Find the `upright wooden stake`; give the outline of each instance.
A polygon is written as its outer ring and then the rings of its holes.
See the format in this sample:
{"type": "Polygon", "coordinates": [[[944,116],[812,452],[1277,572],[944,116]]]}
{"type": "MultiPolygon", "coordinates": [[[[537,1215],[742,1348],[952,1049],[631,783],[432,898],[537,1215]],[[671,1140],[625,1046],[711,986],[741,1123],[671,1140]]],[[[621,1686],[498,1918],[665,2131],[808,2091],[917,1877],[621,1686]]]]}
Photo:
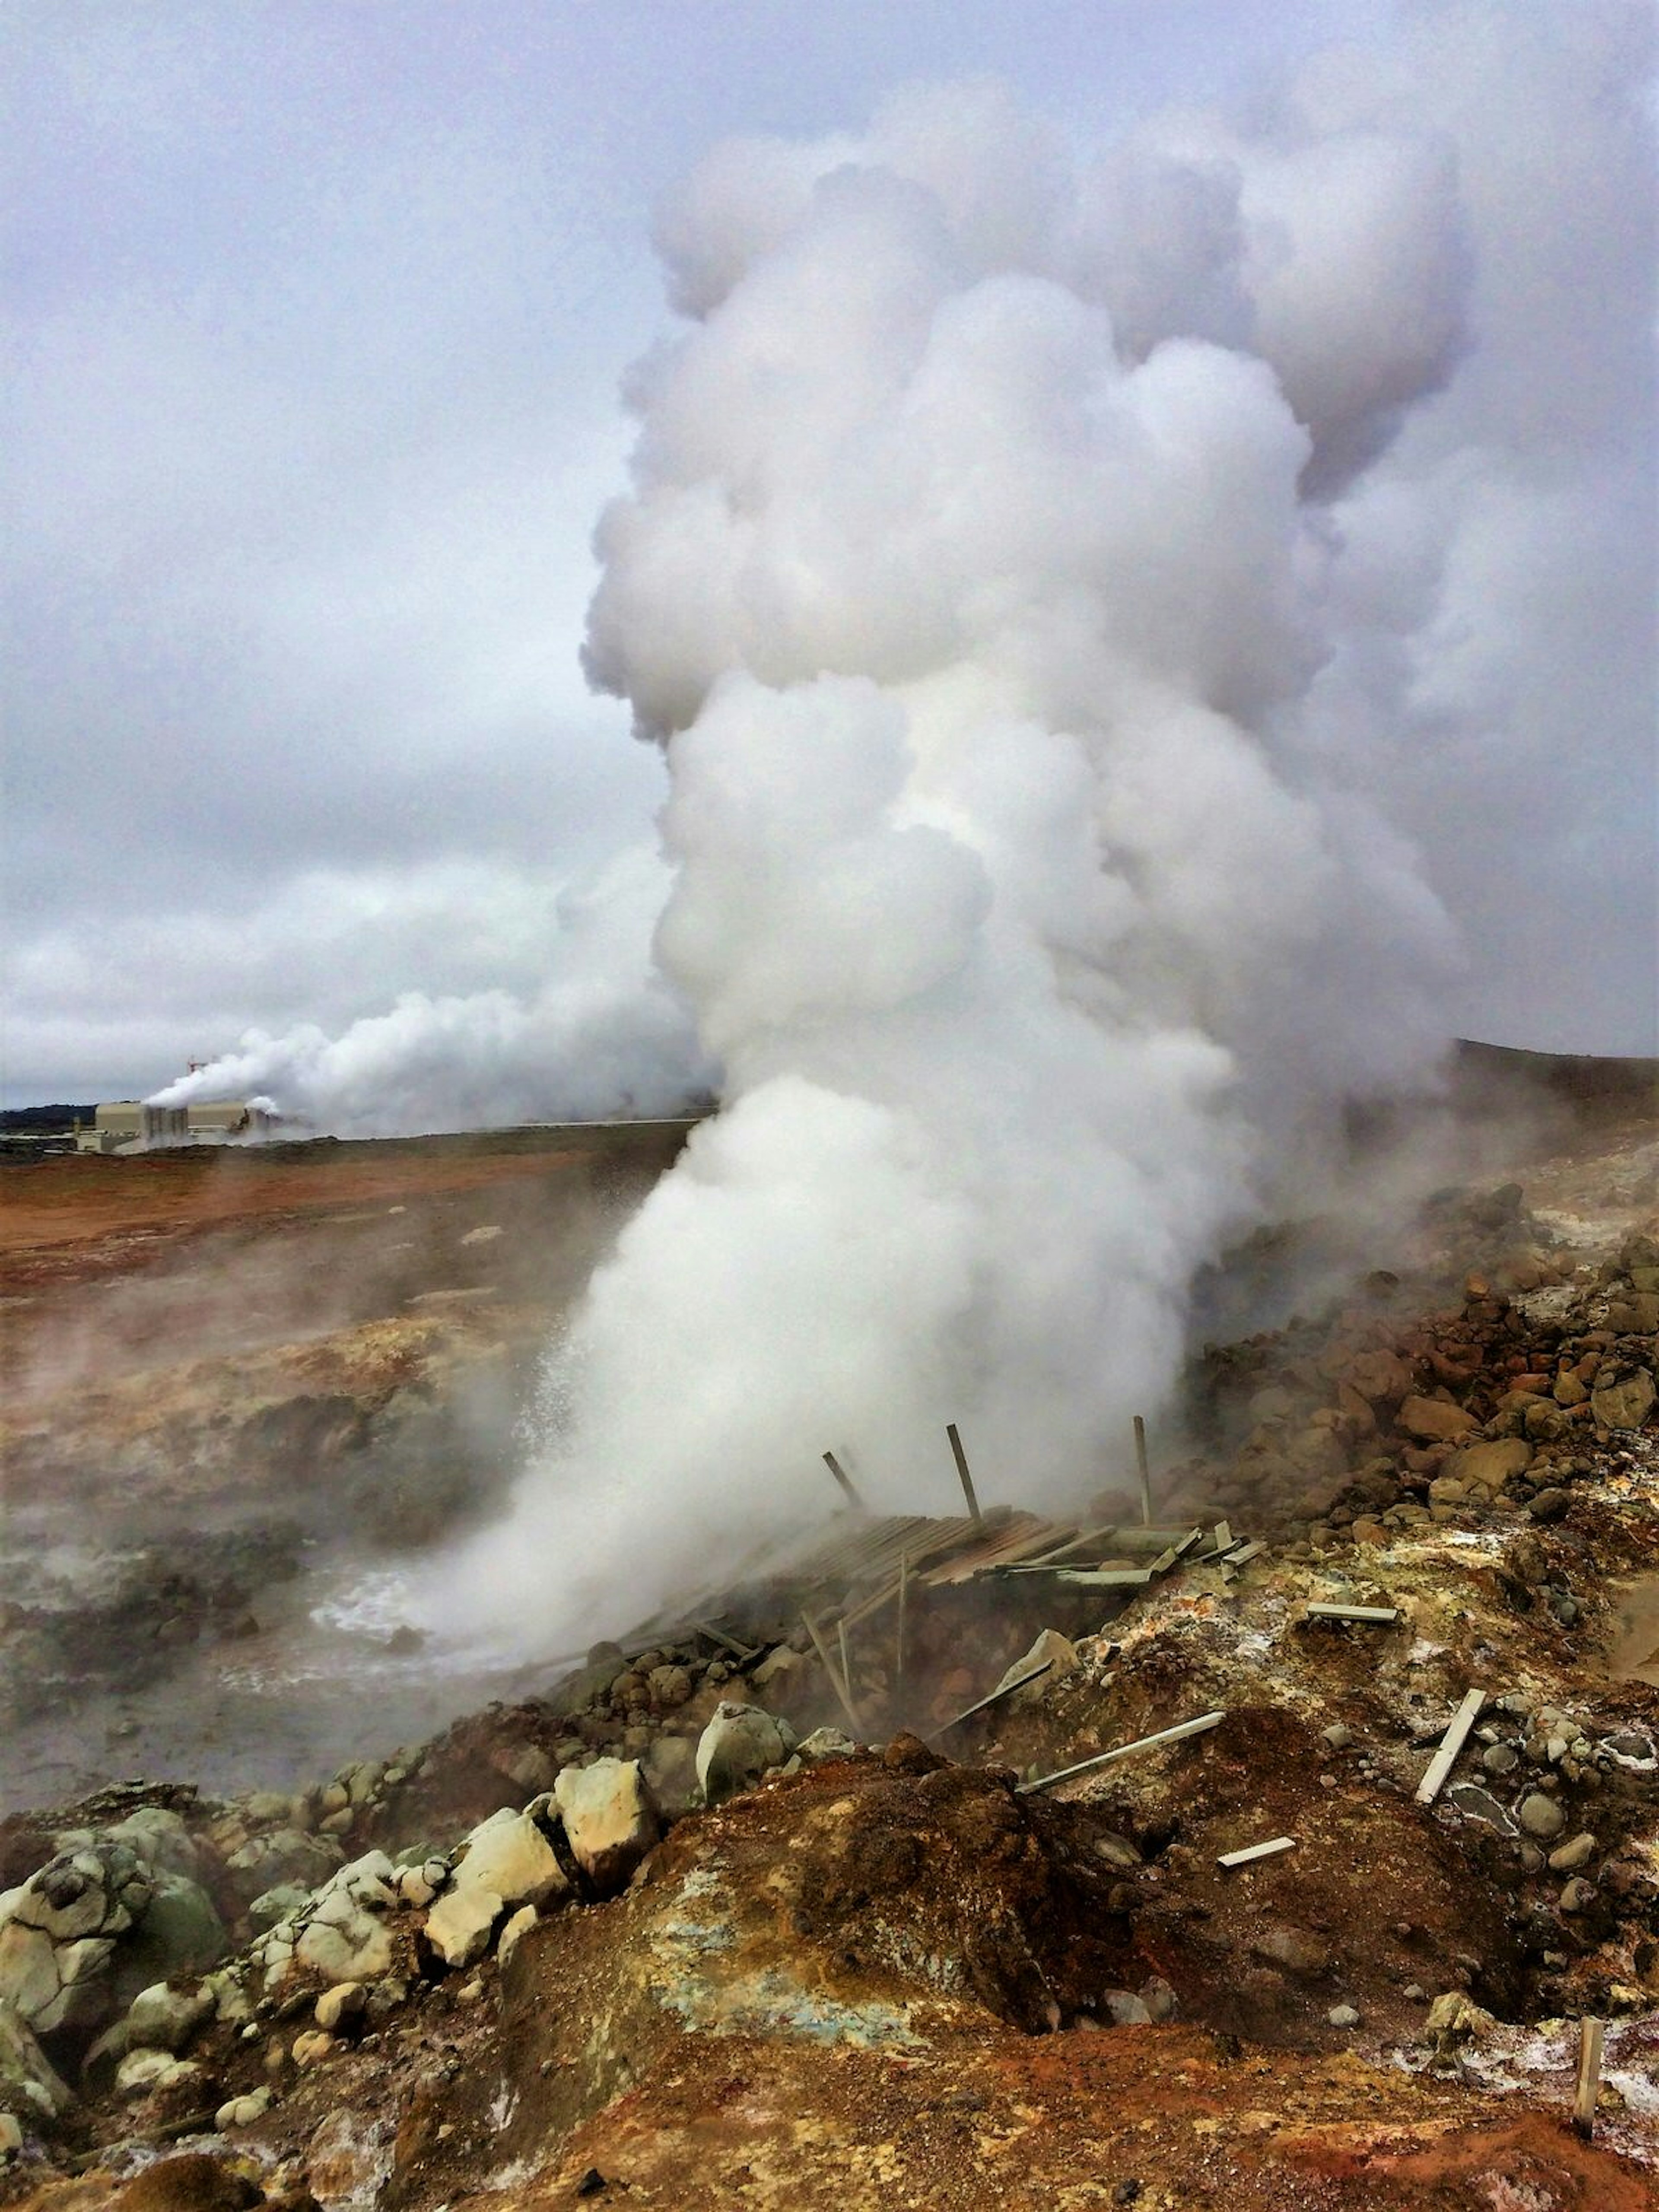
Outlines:
{"type": "Polygon", "coordinates": [[[896,1615],[894,1685],[896,1697],[902,1693],[904,1684],[908,1573],[908,1550],[901,1553],[899,1570],[899,1585],[896,1615]]]}
{"type": "Polygon", "coordinates": [[[840,1663],[842,1680],[850,1693],[851,1676],[848,1642],[845,1618],[843,1617],[837,1622],[837,1632],[840,1663]]]}
{"type": "Polygon", "coordinates": [[[833,1452],[826,1451],[822,1455],[830,1473],[849,1502],[855,1508],[863,1511],[865,1502],[857,1486],[833,1452]]]}
{"type": "Polygon", "coordinates": [[[1141,1499],[1143,1526],[1151,1526],[1152,1522],[1152,1504],[1145,1421],[1141,1415],[1133,1416],[1133,1431],[1141,1499]]]}
{"type": "Polygon", "coordinates": [[[1576,2131],[1588,2141],[1593,2135],[1601,2071],[1605,2024],[1600,2020],[1585,2016],[1580,2021],[1580,2052],[1573,2124],[1576,2131]]]}
{"type": "Polygon", "coordinates": [[[957,1425],[953,1422],[947,1425],[947,1434],[971,1519],[977,1525],[982,1522],[982,1516],[977,1502],[972,1479],[957,1425]]]}
{"type": "Polygon", "coordinates": [[[816,1624],[809,1613],[803,1613],[802,1618],[816,1651],[851,1727],[855,1738],[863,1741],[865,1734],[861,1719],[852,1700],[849,1686],[841,1677],[816,1624]]]}

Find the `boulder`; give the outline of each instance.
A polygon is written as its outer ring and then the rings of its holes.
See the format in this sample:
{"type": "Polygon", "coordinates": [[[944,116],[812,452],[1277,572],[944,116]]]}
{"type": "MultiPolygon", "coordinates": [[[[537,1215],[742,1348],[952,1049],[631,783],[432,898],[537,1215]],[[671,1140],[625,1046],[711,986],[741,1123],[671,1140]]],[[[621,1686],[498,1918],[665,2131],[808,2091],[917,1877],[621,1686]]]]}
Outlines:
{"type": "Polygon", "coordinates": [[[497,1956],[500,1966],[505,1968],[522,1937],[538,1923],[539,1916],[535,1906],[526,1905],[511,1916],[502,1927],[497,1943],[497,1956]]]}
{"type": "Polygon", "coordinates": [[[143,1807],[106,1832],[109,1841],[129,1848],[152,1873],[195,1879],[200,1873],[201,1853],[180,1814],[161,1807],[143,1807]]]}
{"type": "Polygon", "coordinates": [[[319,1998],[313,2009],[313,2017],[318,2028],[334,2035],[343,2026],[359,2019],[366,2008],[368,1991],[361,1981],[349,1981],[333,1985],[319,1998]]]}
{"type": "Polygon", "coordinates": [[[447,1966],[458,1968],[469,1966],[485,1954],[495,1922],[505,1908],[498,1895],[478,1885],[452,1888],[432,1907],[424,1923],[428,1942],[447,1966]]]}
{"type": "Polygon", "coordinates": [[[661,1832],[660,1816],[637,1762],[601,1759],[587,1768],[568,1768],[559,1774],[554,1794],[573,1855],[596,1893],[604,1897],[620,1892],[661,1832]]]}
{"type": "Polygon", "coordinates": [[[659,1735],[641,1756],[640,1765],[647,1787],[665,1825],[682,1818],[697,1802],[697,1781],[695,1744],[686,1736],[659,1735]]]}
{"type": "Polygon", "coordinates": [[[247,2094],[230,2099],[218,2107],[215,2114],[214,2126],[221,2134],[233,2128],[250,2125],[262,2117],[270,2107],[274,2093],[270,2085],[264,2085],[247,2094]]]}
{"type": "Polygon", "coordinates": [[[188,1993],[174,1990],[165,1981],[148,1987],[134,1999],[126,2016],[125,2027],[129,2048],[148,2047],[176,2054],[216,2008],[212,1993],[198,1990],[188,1993]]]}
{"type": "Polygon", "coordinates": [[[678,1665],[664,1665],[653,1669],[647,1678],[647,1686],[653,1710],[662,1712],[675,1711],[690,1701],[695,1686],[690,1671],[678,1665]]]}
{"type": "Polygon", "coordinates": [[[1596,1421],[1608,1428],[1622,1430],[1639,1429],[1653,1409],[1656,1399],[1654,1375],[1646,1368],[1638,1368],[1621,1377],[1603,1382],[1599,1378],[1591,1395],[1592,1412],[1596,1421]]]}
{"type": "Polygon", "coordinates": [[[144,2048],[131,2051],[117,2069],[114,2086],[118,2095],[135,2100],[149,2094],[179,2087],[198,2078],[201,2069],[191,2062],[181,2060],[160,2049],[144,2048]]]}
{"type": "Polygon", "coordinates": [[[502,1905],[541,1905],[568,1889],[568,1881],[550,1844],[533,1815],[534,1807],[523,1812],[503,1808],[474,1829],[465,1841],[464,1854],[453,1870],[454,1887],[491,1892],[502,1905]]]}
{"type": "Polygon", "coordinates": [[[137,1928],[121,1943],[112,1968],[115,1995],[119,2002],[129,2002],[135,1992],[159,1981],[201,1972],[224,1957],[231,1946],[229,1936],[206,1889],[191,1878],[169,1873],[158,1875],[152,1898],[137,1928]]]}
{"type": "Polygon", "coordinates": [[[297,1964],[322,1976],[329,1984],[377,1978],[389,1970],[392,1958],[392,1937],[382,1923],[355,1900],[348,1890],[343,1887],[326,1890],[295,1942],[293,1954],[297,1964]]]}
{"type": "Polygon", "coordinates": [[[1074,1671],[1081,1662],[1075,1645],[1058,1631],[1045,1629],[1038,1636],[1029,1650],[1006,1670],[995,1686],[996,1692],[1046,1664],[1048,1671],[1006,1699],[1007,1709],[1016,1710],[1038,1703],[1053,1683],[1074,1671]]]}
{"type": "Polygon", "coordinates": [[[340,1867],[343,1855],[338,1846],[327,1838],[289,1827],[255,1837],[232,1853],[225,1863],[227,1875],[239,1902],[245,1905],[274,1887],[291,1885],[309,1892],[325,1883],[340,1867]]]}
{"type": "Polygon", "coordinates": [[[1428,1442],[1450,1441],[1467,1436],[1476,1425],[1474,1416],[1462,1407],[1441,1400],[1413,1395],[1404,1400],[1395,1416],[1396,1426],[1404,1433],[1428,1442]]]}
{"type": "Polygon", "coordinates": [[[1471,1444],[1449,1455],[1443,1467],[1443,1475],[1471,1488],[1477,1486],[1489,1493],[1498,1493],[1510,1479],[1526,1472],[1534,1457],[1534,1445],[1521,1437],[1471,1444]]]}
{"type": "Polygon", "coordinates": [[[696,1751],[696,1772],[706,1805],[714,1806],[754,1784],[764,1772],[786,1762],[795,1747],[793,1733],[784,1722],[759,1709],[722,1701],[703,1730],[696,1751]]]}
{"type": "Polygon", "coordinates": [[[1369,1404],[1395,1402],[1411,1395],[1413,1382],[1411,1369],[1397,1353],[1384,1348],[1358,1353],[1341,1372],[1340,1380],[1369,1404]]]}
{"type": "Polygon", "coordinates": [[[851,1737],[840,1729],[826,1726],[813,1731],[799,1743],[794,1754],[804,1766],[811,1767],[830,1759],[851,1758],[857,1755],[858,1747],[851,1737]]]}
{"type": "Polygon", "coordinates": [[[52,2068],[27,2024],[9,2004],[0,2000],[0,2108],[42,2120],[61,2113],[70,2102],[70,2092],[52,2068]]]}

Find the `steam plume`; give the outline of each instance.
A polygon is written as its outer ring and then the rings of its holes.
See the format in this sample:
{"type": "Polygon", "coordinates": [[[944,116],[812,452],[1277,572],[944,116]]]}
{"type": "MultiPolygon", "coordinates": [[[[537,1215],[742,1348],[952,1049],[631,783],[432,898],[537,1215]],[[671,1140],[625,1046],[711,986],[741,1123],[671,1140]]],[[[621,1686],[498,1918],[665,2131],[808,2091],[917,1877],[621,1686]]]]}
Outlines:
{"type": "Polygon", "coordinates": [[[865,137],[723,148],[663,213],[658,240],[683,327],[635,370],[634,489],[604,516],[586,665],[667,750],[666,847],[675,873],[657,948],[725,1071],[725,1105],[629,1226],[549,1371],[550,1436],[507,1522],[465,1563],[460,1603],[574,1620],[624,1582],[641,1612],[701,1544],[788,1518],[822,1498],[821,1447],[850,1449],[875,1502],[916,1508],[956,1417],[995,1492],[1075,1497],[1096,1482],[1130,1414],[1170,1386],[1193,1271],[1318,1170],[1343,1102],[1431,1085],[1459,970],[1455,933],[1389,805],[1429,762],[1425,688],[1460,686],[1459,645],[1437,637],[1419,532],[1464,530],[1495,495],[1531,532],[1529,433],[1494,361],[1531,270],[1565,266],[1547,218],[1507,197],[1477,104],[1564,87],[1556,126],[1576,146],[1622,98],[1620,160],[1641,137],[1616,78],[1633,17],[1605,9],[1553,59],[1545,17],[1514,9],[1514,55],[1493,54],[1492,10],[1441,10],[1433,48],[1326,61],[1247,130],[1211,117],[1164,118],[1089,161],[994,87],[920,92],[890,102],[865,137]]]}
{"type": "Polygon", "coordinates": [[[562,896],[551,974],[538,993],[519,996],[505,990],[436,995],[408,992],[387,1012],[359,1019],[334,1037],[311,1024],[274,1036],[253,1030],[239,1047],[160,1091],[150,1103],[180,1106],[198,1099],[257,1098],[288,1131],[317,1129],[343,1136],[417,1133],[538,1121],[676,1113],[714,1080],[714,1072],[698,1049],[686,1003],[653,965],[650,939],[667,887],[661,861],[647,853],[623,854],[594,883],[562,896]]]}

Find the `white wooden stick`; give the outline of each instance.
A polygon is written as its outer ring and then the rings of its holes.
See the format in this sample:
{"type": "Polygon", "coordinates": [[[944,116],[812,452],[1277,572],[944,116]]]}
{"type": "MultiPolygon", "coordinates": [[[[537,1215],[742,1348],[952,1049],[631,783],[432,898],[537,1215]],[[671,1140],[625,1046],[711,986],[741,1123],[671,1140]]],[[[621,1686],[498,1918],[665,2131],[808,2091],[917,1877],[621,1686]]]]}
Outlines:
{"type": "Polygon", "coordinates": [[[1306,1607],[1307,1617],[1381,1625],[1394,1624],[1399,1618],[1398,1607],[1353,1606],[1310,1601],[1306,1607]]]}
{"type": "Polygon", "coordinates": [[[1021,1785],[1018,1794],[1031,1794],[1140,1752],[1190,1737],[1217,1727],[1225,1717],[1224,1711],[1218,1710],[1149,1736],[1134,1741],[1051,1774],[1021,1785]]]}
{"type": "Polygon", "coordinates": [[[1287,1835],[1278,1838],[1219,1856],[1216,1863],[1223,1869],[1233,1869],[1269,1857],[1296,1847],[1297,1839],[1287,1835]]]}
{"type": "Polygon", "coordinates": [[[1439,1747],[1415,1791],[1415,1801],[1425,1807],[1432,1803],[1448,1777],[1484,1705],[1486,1693],[1480,1688],[1468,1691],[1447,1730],[1439,1747]]]}

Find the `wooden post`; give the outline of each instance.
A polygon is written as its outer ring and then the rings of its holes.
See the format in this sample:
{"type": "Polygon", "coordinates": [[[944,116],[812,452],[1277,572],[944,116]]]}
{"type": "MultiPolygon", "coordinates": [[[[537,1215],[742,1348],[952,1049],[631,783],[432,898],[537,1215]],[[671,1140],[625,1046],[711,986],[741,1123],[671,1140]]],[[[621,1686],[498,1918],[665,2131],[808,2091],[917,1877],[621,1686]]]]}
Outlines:
{"type": "Polygon", "coordinates": [[[850,1687],[841,1677],[816,1624],[809,1614],[803,1613],[802,1618],[816,1651],[857,1740],[864,1741],[865,1733],[862,1722],[851,1697],[850,1687]]]}
{"type": "Polygon", "coordinates": [[[865,1510],[865,1502],[857,1486],[833,1452],[826,1451],[822,1455],[825,1464],[848,1501],[856,1510],[865,1510]]]}
{"type": "Polygon", "coordinates": [[[977,1525],[982,1522],[982,1516],[978,1504],[970,1473],[957,1425],[953,1422],[947,1425],[947,1434],[971,1519],[977,1525]]]}
{"type": "Polygon", "coordinates": [[[1573,2122],[1574,2130],[1587,2141],[1593,2136],[1602,2056],[1604,2022],[1587,2016],[1581,2019],[1579,2062],[1573,2122]]]}
{"type": "Polygon", "coordinates": [[[1141,1503],[1143,1526],[1152,1525],[1152,1504],[1145,1421],[1142,1416],[1136,1414],[1133,1418],[1133,1431],[1141,1503]]]}
{"type": "Polygon", "coordinates": [[[850,1693],[851,1685],[850,1661],[846,1622],[844,1616],[837,1621],[837,1636],[842,1680],[850,1693]]]}
{"type": "Polygon", "coordinates": [[[896,1698],[902,1692],[904,1683],[908,1575],[908,1552],[901,1552],[896,1633],[894,1689],[896,1698]]]}

